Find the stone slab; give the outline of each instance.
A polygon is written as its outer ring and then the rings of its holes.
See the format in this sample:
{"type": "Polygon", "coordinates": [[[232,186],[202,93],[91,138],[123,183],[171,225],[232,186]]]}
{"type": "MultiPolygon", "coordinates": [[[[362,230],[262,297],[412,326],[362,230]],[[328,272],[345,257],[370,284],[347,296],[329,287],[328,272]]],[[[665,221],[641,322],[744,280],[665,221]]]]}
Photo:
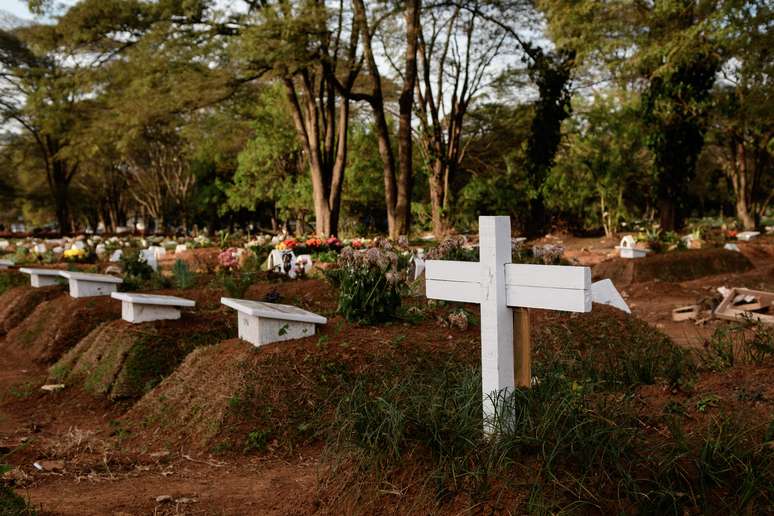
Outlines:
{"type": "Polygon", "coordinates": [[[195,307],[195,301],[174,296],[135,293],[121,292],[115,292],[111,294],[111,298],[136,304],[185,307],[195,307]]]}
{"type": "Polygon", "coordinates": [[[315,334],[316,324],[326,324],[326,318],[300,308],[292,306],[229,298],[222,298],[221,303],[238,311],[238,333],[240,338],[257,346],[261,346],[271,343],[307,337],[315,334]]]}
{"type": "Polygon", "coordinates": [[[70,296],[74,298],[105,296],[117,291],[117,285],[123,282],[123,280],[114,276],[103,274],[84,273],[68,271],[62,271],[60,275],[69,281],[70,296]]]}
{"type": "Polygon", "coordinates": [[[20,272],[30,275],[30,283],[33,288],[38,288],[48,286],[57,285],[63,271],[56,269],[26,268],[21,268],[20,272]]]}

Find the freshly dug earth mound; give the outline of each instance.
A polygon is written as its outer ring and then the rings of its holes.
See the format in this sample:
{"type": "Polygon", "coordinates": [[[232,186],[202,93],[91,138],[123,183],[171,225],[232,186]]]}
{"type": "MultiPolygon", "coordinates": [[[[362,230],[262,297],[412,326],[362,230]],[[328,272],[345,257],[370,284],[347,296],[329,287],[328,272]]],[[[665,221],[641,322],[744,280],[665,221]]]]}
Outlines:
{"type": "Polygon", "coordinates": [[[742,273],[752,269],[753,265],[745,256],[740,253],[723,249],[709,249],[705,250],[684,250],[652,255],[639,259],[631,259],[615,258],[600,263],[593,268],[593,276],[595,280],[610,278],[619,289],[633,284],[656,280],[675,282],[680,282],[708,276],[729,273],[742,273]]]}
{"type": "Polygon", "coordinates": [[[50,286],[41,288],[17,287],[10,289],[0,296],[0,335],[4,335],[26,318],[37,306],[62,294],[64,290],[59,286],[50,286]]]}
{"type": "Polygon", "coordinates": [[[32,359],[40,362],[49,363],[56,361],[82,338],[103,322],[119,318],[121,309],[120,303],[101,297],[75,299],[68,296],[61,296],[39,304],[33,312],[7,334],[3,346],[12,347],[29,355],[32,359]]]}
{"type": "MultiPolygon", "coordinates": [[[[413,371],[434,371],[446,364],[475,370],[480,366],[479,326],[471,325],[465,330],[451,329],[439,323],[440,308],[417,325],[399,324],[366,327],[348,324],[337,316],[321,329],[317,336],[257,348],[235,339],[193,351],[175,372],[138,402],[125,417],[138,443],[144,446],[151,442],[172,448],[184,442],[187,447],[223,451],[242,451],[288,450],[322,441],[338,405],[358,384],[377,385],[390,381],[399,369],[403,375],[413,371]]],[[[642,321],[609,307],[595,305],[593,313],[574,315],[535,312],[533,332],[536,361],[560,360],[568,362],[581,357],[583,374],[594,372],[598,379],[614,383],[644,383],[670,375],[670,366],[681,358],[679,351],[667,338],[642,321]],[[599,337],[585,345],[582,339],[600,329],[599,337]],[[618,359],[605,361],[600,358],[612,352],[618,359]]]]}
{"type": "Polygon", "coordinates": [[[154,387],[180,364],[189,352],[200,346],[217,343],[232,332],[223,317],[199,314],[194,315],[185,314],[179,321],[159,321],[138,325],[119,320],[104,323],[95,329],[62,357],[51,369],[50,373],[55,381],[67,384],[82,383],[87,392],[114,400],[138,398],[154,387]]]}

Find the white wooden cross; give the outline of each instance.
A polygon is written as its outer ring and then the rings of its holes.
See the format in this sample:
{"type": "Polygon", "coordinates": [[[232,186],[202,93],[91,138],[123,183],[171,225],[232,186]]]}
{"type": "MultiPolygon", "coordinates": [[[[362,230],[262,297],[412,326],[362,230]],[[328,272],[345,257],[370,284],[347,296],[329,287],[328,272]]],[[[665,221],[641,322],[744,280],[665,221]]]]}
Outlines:
{"type": "Polygon", "coordinates": [[[588,267],[517,264],[512,263],[510,218],[506,216],[480,216],[479,221],[479,237],[480,259],[478,263],[454,261],[431,260],[426,262],[426,297],[434,299],[474,303],[480,304],[482,384],[485,426],[495,413],[494,401],[500,395],[514,389],[518,370],[518,385],[528,388],[531,380],[529,338],[528,308],[581,312],[590,312],[592,307],[591,272],[588,267]],[[518,347],[519,365],[514,362],[514,344],[518,347]],[[514,338],[514,322],[518,323],[516,342],[514,338]],[[517,311],[511,315],[511,308],[517,311]]]}

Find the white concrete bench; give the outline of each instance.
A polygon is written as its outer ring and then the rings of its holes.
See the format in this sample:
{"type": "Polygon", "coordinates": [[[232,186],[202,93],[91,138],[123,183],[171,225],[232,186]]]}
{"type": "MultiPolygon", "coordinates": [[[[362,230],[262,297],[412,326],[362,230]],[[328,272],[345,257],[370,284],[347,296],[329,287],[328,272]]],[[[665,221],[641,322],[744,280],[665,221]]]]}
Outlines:
{"type": "Polygon", "coordinates": [[[315,324],[327,324],[327,319],[321,316],[294,306],[228,298],[221,298],[221,303],[238,311],[238,334],[240,338],[249,342],[256,346],[260,346],[270,343],[307,337],[315,334],[315,324]]]}
{"type": "Polygon", "coordinates": [[[27,268],[21,268],[19,272],[30,275],[30,283],[33,288],[37,288],[54,285],[58,284],[58,279],[62,277],[61,274],[63,271],[55,269],[27,268]]]}
{"type": "Polygon", "coordinates": [[[0,270],[4,270],[14,266],[15,265],[13,261],[2,259],[0,259],[0,270]]]}
{"type": "Polygon", "coordinates": [[[61,271],[61,276],[67,279],[69,283],[70,296],[74,298],[79,298],[99,296],[105,296],[117,291],[117,285],[124,281],[120,278],[110,275],[65,271],[61,271]]]}
{"type": "Polygon", "coordinates": [[[139,323],[160,320],[178,320],[181,316],[180,309],[184,307],[195,307],[195,301],[172,296],[133,293],[113,292],[111,297],[122,302],[122,319],[131,323],[139,323]]]}

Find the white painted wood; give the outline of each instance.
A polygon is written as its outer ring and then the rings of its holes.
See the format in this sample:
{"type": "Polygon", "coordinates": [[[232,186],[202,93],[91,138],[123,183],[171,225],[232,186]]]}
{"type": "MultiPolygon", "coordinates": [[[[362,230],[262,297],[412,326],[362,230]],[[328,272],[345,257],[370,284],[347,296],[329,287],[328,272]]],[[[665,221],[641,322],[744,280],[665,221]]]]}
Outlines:
{"type": "Polygon", "coordinates": [[[473,262],[438,260],[429,260],[425,262],[426,272],[426,279],[457,282],[474,281],[478,282],[481,276],[481,264],[473,262]]]}
{"type": "Polygon", "coordinates": [[[58,279],[62,277],[61,274],[63,271],[55,269],[24,268],[23,268],[21,268],[20,272],[30,275],[30,283],[32,288],[39,288],[47,286],[57,285],[59,283],[58,279]]]}
{"type": "Polygon", "coordinates": [[[498,396],[505,395],[514,388],[515,376],[513,350],[513,326],[512,315],[507,305],[505,278],[505,265],[511,261],[510,217],[504,216],[491,217],[481,216],[479,220],[479,234],[481,301],[481,336],[482,386],[485,426],[491,425],[491,419],[495,412],[495,403],[498,396]]]}
{"type": "Polygon", "coordinates": [[[545,287],[507,285],[507,303],[509,307],[520,307],[575,312],[590,312],[592,307],[592,295],[590,290],[580,289],[568,289],[545,287]]]}
{"type": "Polygon", "coordinates": [[[479,220],[479,237],[480,263],[429,260],[425,262],[426,294],[428,298],[481,304],[481,350],[483,409],[486,429],[491,429],[496,411],[496,402],[514,388],[513,322],[510,307],[549,309],[580,312],[589,312],[592,306],[591,270],[587,267],[511,264],[510,218],[481,216],[479,220]]]}
{"type": "Polygon", "coordinates": [[[610,279],[604,279],[591,284],[592,301],[595,303],[610,305],[623,311],[630,314],[631,310],[610,279]]]}
{"type": "Polygon", "coordinates": [[[532,287],[589,290],[591,283],[591,271],[589,267],[571,266],[549,265],[517,264],[509,264],[505,266],[506,272],[506,284],[510,286],[523,286],[532,287]]]}
{"type": "Polygon", "coordinates": [[[294,306],[228,298],[221,298],[221,303],[238,311],[238,327],[239,337],[258,347],[269,343],[290,340],[315,335],[316,324],[327,324],[327,319],[321,316],[294,306]]]}
{"type": "Polygon", "coordinates": [[[62,271],[61,276],[67,279],[69,283],[70,296],[74,298],[80,298],[102,296],[107,296],[117,291],[117,285],[124,282],[122,279],[111,275],[74,272],[70,271],[62,271]]]}
{"type": "Polygon", "coordinates": [[[480,282],[463,282],[457,281],[453,282],[427,279],[426,282],[426,297],[432,299],[461,302],[475,303],[477,304],[481,303],[481,287],[480,282]]]}

